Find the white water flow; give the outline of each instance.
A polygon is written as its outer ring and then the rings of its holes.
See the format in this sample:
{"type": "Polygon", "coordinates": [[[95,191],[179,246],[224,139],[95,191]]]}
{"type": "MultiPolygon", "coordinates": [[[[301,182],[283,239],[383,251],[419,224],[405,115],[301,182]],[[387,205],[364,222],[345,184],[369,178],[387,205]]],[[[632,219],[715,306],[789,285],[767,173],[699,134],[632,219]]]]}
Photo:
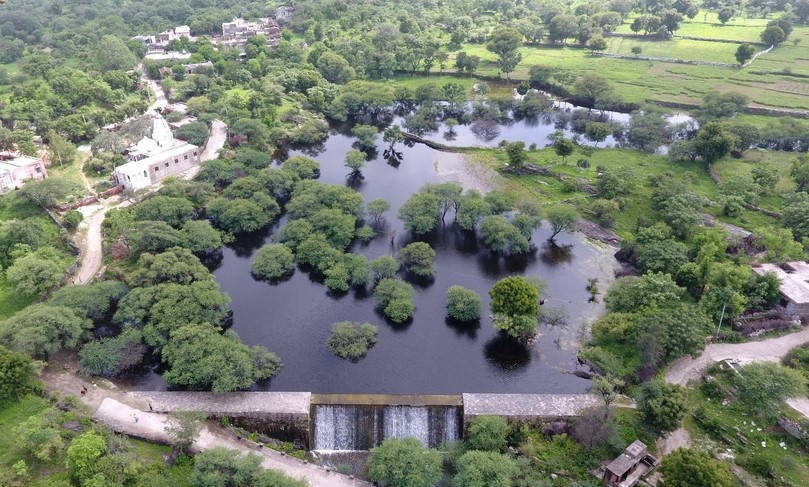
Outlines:
{"type": "Polygon", "coordinates": [[[316,405],[314,414],[313,450],[367,450],[389,438],[415,437],[427,446],[435,447],[443,443],[457,440],[460,436],[459,417],[459,408],[452,406],[370,406],[345,405],[316,405]]]}

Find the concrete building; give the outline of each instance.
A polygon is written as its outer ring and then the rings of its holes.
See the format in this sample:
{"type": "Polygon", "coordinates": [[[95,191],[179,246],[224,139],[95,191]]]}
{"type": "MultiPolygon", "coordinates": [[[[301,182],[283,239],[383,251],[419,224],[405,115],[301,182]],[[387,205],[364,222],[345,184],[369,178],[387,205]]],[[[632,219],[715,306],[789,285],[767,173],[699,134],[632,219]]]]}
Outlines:
{"type": "Polygon", "coordinates": [[[781,281],[780,287],[781,299],[780,303],[787,311],[800,316],[809,316],[809,264],[802,261],[796,262],[789,262],[777,265],[768,263],[754,265],[753,269],[757,274],[762,275],[772,271],[781,281]]]}
{"type": "Polygon", "coordinates": [[[174,40],[178,40],[182,37],[187,37],[188,39],[193,41],[194,39],[191,35],[190,27],[186,25],[181,25],[172,30],[168,30],[155,35],[140,35],[131,38],[144,43],[147,47],[149,53],[153,53],[165,51],[169,43],[174,40]]]}
{"type": "Polygon", "coordinates": [[[47,172],[43,161],[39,158],[26,156],[15,153],[8,152],[4,152],[0,154],[0,194],[22,187],[26,180],[35,179],[43,179],[47,177],[47,172]]]}
{"type": "Polygon", "coordinates": [[[180,173],[200,163],[201,149],[197,146],[174,138],[170,128],[165,119],[158,115],[153,118],[153,131],[151,137],[145,137],[128,149],[128,156],[129,162],[115,169],[114,178],[117,183],[127,189],[134,190],[145,188],[160,181],[166,177],[180,173]]]}
{"type": "Polygon", "coordinates": [[[269,46],[273,47],[277,46],[281,38],[281,32],[278,24],[273,18],[261,18],[254,22],[250,22],[240,18],[235,18],[230,22],[226,22],[222,24],[222,36],[217,38],[213,39],[214,42],[223,44],[229,47],[243,47],[246,43],[248,38],[258,35],[262,35],[267,38],[269,46]]]}
{"type": "Polygon", "coordinates": [[[648,453],[646,445],[639,440],[635,440],[631,445],[629,445],[621,455],[608,465],[605,468],[603,479],[607,487],[633,487],[638,484],[640,480],[647,476],[659,463],[658,459],[648,453]]]}

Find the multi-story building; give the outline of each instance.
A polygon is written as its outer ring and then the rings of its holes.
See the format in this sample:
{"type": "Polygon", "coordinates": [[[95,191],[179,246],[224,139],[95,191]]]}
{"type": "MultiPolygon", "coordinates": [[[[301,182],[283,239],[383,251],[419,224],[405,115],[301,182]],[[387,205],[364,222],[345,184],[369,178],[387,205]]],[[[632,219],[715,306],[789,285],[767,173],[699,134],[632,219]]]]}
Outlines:
{"type": "Polygon", "coordinates": [[[222,36],[212,40],[230,47],[241,47],[245,45],[248,38],[258,35],[262,35],[266,37],[270,46],[277,46],[281,38],[281,32],[277,22],[271,18],[261,18],[254,22],[247,21],[242,18],[235,18],[230,22],[226,22],[222,24],[222,36]]]}

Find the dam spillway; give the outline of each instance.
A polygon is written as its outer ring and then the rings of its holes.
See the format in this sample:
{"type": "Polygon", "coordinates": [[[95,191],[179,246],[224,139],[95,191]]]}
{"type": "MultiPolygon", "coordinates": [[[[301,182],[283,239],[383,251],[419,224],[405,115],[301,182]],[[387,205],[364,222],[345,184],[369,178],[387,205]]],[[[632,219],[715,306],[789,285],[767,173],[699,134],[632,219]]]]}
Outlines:
{"type": "Polygon", "coordinates": [[[390,438],[415,437],[428,446],[433,447],[460,439],[463,428],[462,402],[460,396],[411,396],[365,395],[313,395],[313,405],[311,414],[312,434],[312,449],[321,451],[344,450],[367,450],[390,438]]]}

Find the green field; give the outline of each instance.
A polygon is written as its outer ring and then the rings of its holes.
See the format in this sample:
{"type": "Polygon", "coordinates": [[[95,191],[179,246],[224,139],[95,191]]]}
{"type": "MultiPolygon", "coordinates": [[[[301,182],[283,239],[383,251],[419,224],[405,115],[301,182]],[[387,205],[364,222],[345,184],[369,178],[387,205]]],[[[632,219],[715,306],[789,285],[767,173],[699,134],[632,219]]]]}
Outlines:
{"type": "MultiPolygon", "coordinates": [[[[530,67],[534,65],[554,66],[579,75],[590,73],[601,75],[613,82],[616,92],[627,102],[672,102],[697,105],[707,93],[714,90],[739,92],[749,97],[751,106],[809,110],[809,80],[798,77],[802,75],[809,77],[809,26],[796,26],[788,41],[760,57],[747,68],[741,69],[737,67],[679,64],[639,59],[621,59],[593,56],[587,48],[555,45],[525,46],[521,48],[522,61],[509,76],[512,80],[527,79],[530,67]],[[796,46],[792,39],[801,39],[796,46]]],[[[736,64],[735,54],[738,44],[677,38],[670,41],[659,41],[651,39],[613,37],[608,39],[609,46],[606,52],[632,56],[631,47],[638,46],[642,48],[641,56],[664,57],[736,64]]],[[[720,38],[736,41],[758,42],[760,34],[768,19],[739,19],[724,25],[717,22],[714,14],[709,14],[707,22],[699,21],[703,14],[699,14],[695,21],[684,22],[677,34],[710,38],[720,38]]],[[[477,74],[496,77],[501,74],[494,63],[495,55],[487,50],[484,45],[466,44],[461,49],[482,59],[477,74]]],[[[630,33],[629,24],[625,22],[616,31],[630,33]]],[[[455,61],[452,54],[449,66],[455,61]]]]}

